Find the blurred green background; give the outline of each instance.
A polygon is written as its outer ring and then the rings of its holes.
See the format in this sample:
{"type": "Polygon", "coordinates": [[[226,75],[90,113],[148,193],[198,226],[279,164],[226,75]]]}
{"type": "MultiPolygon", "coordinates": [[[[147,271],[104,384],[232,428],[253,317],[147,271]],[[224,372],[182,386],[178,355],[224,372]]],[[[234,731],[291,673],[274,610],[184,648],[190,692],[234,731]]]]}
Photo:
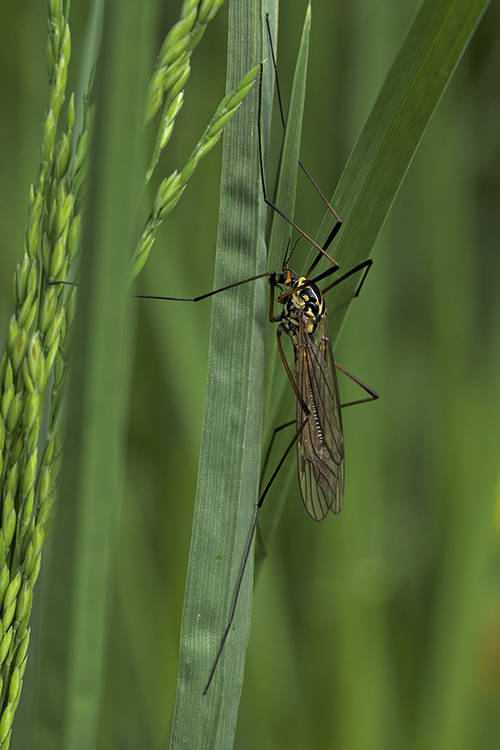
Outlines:
{"type": "MultiPolygon", "coordinates": [[[[279,529],[258,580],[236,748],[364,748],[498,748],[500,732],[500,613],[499,564],[500,378],[499,231],[500,11],[495,4],[487,12],[434,117],[374,251],[374,267],[360,297],[353,306],[336,351],[336,359],[380,392],[380,401],[344,411],[347,452],[345,504],[341,516],[315,525],[303,510],[295,476],[279,529]]],[[[179,633],[203,413],[211,302],[173,310],[166,303],[131,300],[138,313],[135,368],[131,394],[127,472],[99,748],[159,748],[167,732],[176,688],[179,633]]],[[[308,88],[302,158],[325,193],[330,196],[419,3],[414,0],[342,0],[314,4],[308,88]]],[[[0,8],[1,265],[0,332],[3,336],[12,305],[11,279],[22,245],[29,185],[38,166],[40,125],[46,101],[45,44],[45,4],[28,0],[0,8]]],[[[220,147],[202,161],[180,204],[162,227],[152,255],[136,286],[138,293],[193,297],[211,289],[217,225],[220,147]]],[[[194,54],[184,109],[159,170],[162,176],[183,165],[224,92],[226,11],[223,7],[194,54]]],[[[288,0],[280,18],[279,69],[286,102],[306,3],[288,0]]],[[[321,202],[305,180],[299,181],[297,223],[313,234],[324,212],[321,202]]],[[[71,16],[73,48],[71,91],[76,86],[89,4],[74,1],[71,16]]],[[[158,46],[178,15],[177,2],[158,9],[158,46]]],[[[29,712],[30,675],[14,729],[14,747],[22,746],[23,725],[29,712]]],[[[340,379],[344,401],[355,397],[350,383],[340,379]]]]}

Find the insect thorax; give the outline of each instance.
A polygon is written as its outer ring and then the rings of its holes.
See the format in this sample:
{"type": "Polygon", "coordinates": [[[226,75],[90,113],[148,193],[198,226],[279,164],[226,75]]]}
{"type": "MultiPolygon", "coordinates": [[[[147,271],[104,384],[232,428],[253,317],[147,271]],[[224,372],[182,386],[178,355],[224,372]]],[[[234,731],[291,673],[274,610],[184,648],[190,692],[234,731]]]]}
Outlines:
{"type": "Polygon", "coordinates": [[[325,306],[322,294],[315,283],[307,283],[305,276],[292,281],[291,289],[300,288],[297,292],[287,297],[284,301],[284,308],[282,314],[282,324],[292,339],[293,343],[297,344],[297,334],[299,323],[299,318],[301,315],[305,323],[305,331],[309,334],[314,334],[325,313],[325,306]]]}

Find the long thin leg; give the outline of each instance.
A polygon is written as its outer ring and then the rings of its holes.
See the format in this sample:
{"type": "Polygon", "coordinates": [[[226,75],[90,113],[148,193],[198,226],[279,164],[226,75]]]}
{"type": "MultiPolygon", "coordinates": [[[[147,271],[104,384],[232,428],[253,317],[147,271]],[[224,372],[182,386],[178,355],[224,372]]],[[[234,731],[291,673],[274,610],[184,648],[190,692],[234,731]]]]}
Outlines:
{"type": "Polygon", "coordinates": [[[214,663],[204,690],[202,695],[206,695],[212,681],[235,617],[236,608],[244,576],[256,531],[260,511],[266,496],[277,475],[308,420],[308,418],[306,418],[290,443],[260,498],[257,505],[255,516],[246,550],[236,588],[229,620],[223,635],[214,663]]]}
{"type": "MultiPolygon", "coordinates": [[[[135,298],[161,300],[191,302],[197,302],[215,295],[219,293],[249,282],[253,281],[273,275],[273,272],[264,272],[264,273],[245,279],[215,290],[194,298],[177,298],[165,296],[147,295],[128,295],[131,297],[135,298]]],[[[53,282],[47,282],[47,285],[65,285],[78,286],[78,284],[74,282],[64,281],[57,281],[53,282]]]]}
{"type": "MultiPolygon", "coordinates": [[[[373,263],[372,259],[369,259],[359,264],[343,275],[334,282],[321,291],[323,295],[335,286],[346,279],[366,267],[366,270],[359,285],[354,297],[358,297],[369,271],[373,263]]],[[[288,297],[307,287],[312,283],[317,283],[336,272],[339,268],[330,268],[312,280],[308,280],[301,285],[286,292],[285,292],[278,297],[278,303],[279,301],[282,305],[288,297]]]]}
{"type": "MultiPolygon", "coordinates": [[[[295,394],[301,405],[304,412],[307,416],[310,416],[310,412],[299,391],[282,347],[281,340],[282,331],[279,326],[276,332],[278,349],[286,372],[295,394]]],[[[270,304],[269,317],[270,322],[279,322],[281,319],[280,315],[274,317],[274,290],[277,285],[275,281],[275,275],[272,275],[270,280],[271,284],[270,304]]],[[[281,295],[277,300],[281,303],[290,293],[294,293],[296,289],[294,289],[281,295]]],[[[331,269],[332,272],[337,269],[331,269]]]]}
{"type": "MultiPolygon", "coordinates": [[[[358,287],[354,296],[358,297],[370,269],[373,264],[373,259],[369,259],[362,262],[338,278],[331,284],[321,291],[324,294],[337,285],[355,273],[356,273],[364,268],[367,268],[358,287]]],[[[314,279],[315,284],[322,279],[327,277],[330,273],[326,272],[314,279]]]]}
{"type": "MultiPolygon", "coordinates": [[[[338,278],[331,284],[321,291],[323,295],[343,281],[364,268],[367,269],[357,290],[354,296],[358,296],[369,270],[373,263],[372,259],[369,259],[360,263],[338,278]]],[[[310,281],[309,283],[317,283],[331,275],[332,271],[331,269],[327,269],[327,270],[310,281]]]]}
{"type": "Polygon", "coordinates": [[[269,460],[273,444],[276,437],[277,433],[286,428],[294,424],[296,420],[292,420],[276,428],[274,428],[272,437],[269,444],[263,463],[261,471],[261,482],[262,482],[269,460]]]}
{"type": "MultiPolygon", "coordinates": [[[[316,266],[321,258],[325,256],[338,267],[338,264],[325,252],[337,234],[341,227],[342,221],[301,160],[299,158],[299,165],[328,208],[337,221],[326,241],[321,248],[314,242],[311,243],[320,251],[306,275],[306,279],[316,266]]],[[[283,128],[286,131],[286,125],[282,103],[278,72],[268,15],[266,13],[266,21],[270,51],[274,70],[279,109],[283,128]]],[[[267,200],[266,192],[264,186],[264,195],[266,203],[275,210],[288,221],[290,220],[275,206],[267,200]]],[[[311,241],[302,231],[292,224],[302,235],[311,241]]]]}
{"type": "Polygon", "coordinates": [[[273,272],[266,272],[261,274],[260,274],[212,291],[203,295],[193,298],[176,298],[164,296],[140,295],[129,295],[135,298],[150,299],[174,301],[197,302],[219,293],[246,283],[266,277],[271,276],[273,272]]]}
{"type": "MultiPolygon", "coordinates": [[[[311,267],[310,272],[316,266],[321,257],[325,257],[333,264],[335,268],[339,268],[338,264],[326,251],[329,245],[340,228],[341,222],[337,214],[315,182],[308,171],[299,159],[299,164],[337,220],[336,228],[331,232],[324,246],[320,246],[308,235],[292,220],[283,213],[273,202],[268,199],[267,194],[263,161],[262,148],[261,116],[262,104],[262,70],[261,72],[258,121],[259,154],[261,178],[264,202],[285,220],[311,244],[318,250],[318,256],[311,267]]],[[[280,91],[275,57],[268,17],[266,13],[266,19],[270,49],[274,67],[280,113],[284,130],[286,129],[280,91]]]]}
{"type": "Polygon", "coordinates": [[[264,199],[265,203],[283,218],[311,244],[320,252],[316,260],[311,267],[312,270],[317,264],[321,257],[326,257],[337,269],[341,266],[320,246],[308,235],[293,221],[288,217],[273,203],[269,200],[264,193],[264,199]]]}
{"type": "MultiPolygon", "coordinates": [[[[366,270],[358,287],[353,297],[358,297],[367,276],[369,270],[373,264],[373,259],[369,259],[362,262],[341,276],[323,290],[322,291],[323,295],[335,286],[346,279],[366,267],[366,270]]],[[[283,293],[278,297],[278,302],[284,305],[284,301],[290,296],[300,291],[308,286],[312,283],[316,283],[328,277],[337,271],[338,268],[331,267],[317,277],[311,280],[308,280],[301,285],[283,293]]]]}
{"type": "MultiPolygon", "coordinates": [[[[212,681],[235,617],[237,603],[244,575],[257,529],[258,520],[263,503],[270,489],[290,452],[311,416],[308,414],[292,439],[267,484],[258,501],[255,515],[236,588],[229,620],[223,635],[214,663],[202,695],[206,695],[212,681]]],[[[339,364],[335,363],[336,367],[364,389],[371,397],[341,405],[343,407],[378,399],[378,394],[366,384],[339,364]]],[[[303,403],[302,397],[298,392],[283,351],[278,333],[278,344],[284,365],[297,397],[303,403]]],[[[267,464],[276,433],[294,422],[289,422],[275,429],[265,458],[263,472],[267,464]]],[[[302,408],[307,412],[309,411],[304,403],[302,408]]]]}
{"type": "Polygon", "coordinates": [[[360,379],[345,368],[336,362],[335,363],[335,367],[346,375],[356,383],[368,393],[371,397],[344,404],[340,404],[342,408],[349,406],[372,401],[379,399],[379,395],[369,386],[360,379]]]}
{"type": "Polygon", "coordinates": [[[294,378],[292,374],[284,353],[281,342],[281,338],[282,333],[278,327],[277,334],[277,342],[280,355],[284,366],[297,399],[298,399],[306,416],[310,417],[311,413],[298,389],[294,378]]]}
{"type": "MultiPolygon", "coordinates": [[[[300,285],[283,293],[278,297],[278,301],[281,304],[285,304],[285,300],[290,296],[309,286],[311,283],[315,283],[326,278],[339,270],[338,266],[329,268],[318,277],[310,281],[306,276],[307,281],[300,285]]],[[[359,270],[358,266],[338,279],[336,283],[351,275],[355,272],[359,270]]],[[[331,287],[331,286],[321,292],[328,291],[331,287]]],[[[371,265],[373,261],[369,261],[371,265]]]]}

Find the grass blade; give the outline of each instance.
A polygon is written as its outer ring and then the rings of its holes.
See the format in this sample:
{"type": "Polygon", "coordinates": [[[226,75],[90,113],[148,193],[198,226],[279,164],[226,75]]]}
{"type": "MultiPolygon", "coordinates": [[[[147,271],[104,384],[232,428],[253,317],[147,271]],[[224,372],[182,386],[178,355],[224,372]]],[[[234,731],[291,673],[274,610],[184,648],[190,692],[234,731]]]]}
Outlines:
{"type": "MultiPolygon", "coordinates": [[[[285,215],[293,220],[294,216],[300,153],[302,123],[305,105],[307,69],[311,26],[311,3],[306,12],[296,63],[288,112],[285,112],[286,123],[275,188],[274,203],[285,215]]],[[[265,411],[264,436],[266,441],[274,427],[289,420],[288,414],[293,414],[293,392],[283,370],[282,363],[276,345],[276,325],[268,326],[265,383],[265,411]]],[[[269,207],[268,250],[268,268],[281,272],[284,257],[292,237],[292,226],[277,213],[269,207]]],[[[270,489],[270,498],[266,500],[266,516],[259,520],[260,527],[273,529],[264,534],[267,543],[276,529],[286,496],[287,482],[283,470],[270,489]]],[[[278,433],[271,459],[267,466],[266,481],[277,464],[291,438],[288,431],[278,433]]],[[[291,478],[291,468],[296,462],[289,461],[289,481],[291,478]]],[[[295,269],[293,258],[289,266],[295,269]]],[[[285,335],[284,347],[289,347],[285,335]]],[[[280,120],[277,127],[282,127],[280,120]]],[[[272,45],[276,48],[275,40],[272,45]]]]}
{"type": "MultiPolygon", "coordinates": [[[[332,200],[344,223],[335,251],[335,256],[344,271],[368,257],[379,234],[424,133],[467,45],[490,1],[487,0],[425,0],[414,20],[350,157],[332,200]]],[[[354,278],[338,287],[334,295],[334,304],[329,303],[330,332],[334,341],[338,336],[358,281],[354,278]]],[[[327,213],[318,235],[318,242],[324,241],[333,225],[331,213],[327,213]]]]}
{"type": "MultiPolygon", "coordinates": [[[[302,128],[302,120],[305,104],[306,81],[310,31],[311,27],[311,5],[309,4],[306,15],[298,54],[288,112],[285,111],[286,125],[275,191],[274,204],[287,216],[293,221],[297,186],[298,166],[302,128]]],[[[270,215],[269,250],[269,266],[280,272],[284,256],[292,231],[291,225],[271,209],[267,209],[270,215]]],[[[268,65],[273,65],[270,58],[268,65]]]]}
{"type": "MultiPolygon", "coordinates": [[[[252,565],[251,561],[244,579],[234,625],[207,696],[202,695],[227,622],[257,500],[262,404],[262,378],[264,351],[265,279],[213,297],[206,406],[194,522],[183,615],[179,677],[171,744],[171,748],[232,747],[242,682],[252,596],[252,565]]],[[[215,282],[214,289],[262,272],[265,268],[264,221],[259,169],[257,130],[258,86],[247,97],[227,129],[224,140],[221,203],[215,282]]],[[[254,2],[240,0],[229,7],[228,89],[261,59],[261,21],[254,2]]]]}

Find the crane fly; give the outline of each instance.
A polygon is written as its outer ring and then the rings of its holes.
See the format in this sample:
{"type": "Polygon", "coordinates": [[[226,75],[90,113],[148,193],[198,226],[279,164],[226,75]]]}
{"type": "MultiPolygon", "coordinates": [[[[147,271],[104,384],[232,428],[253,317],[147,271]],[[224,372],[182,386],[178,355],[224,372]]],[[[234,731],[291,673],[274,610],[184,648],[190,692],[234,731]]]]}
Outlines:
{"type": "Polygon", "coordinates": [[[278,330],[289,335],[293,344],[297,395],[297,455],[299,486],[306,510],[316,520],[324,520],[329,510],[338,514],[342,508],[344,485],[344,446],[339,394],[328,328],[326,308],[322,294],[316,284],[310,283],[304,286],[306,279],[290,278],[295,287],[302,285],[302,289],[285,299],[285,305],[279,317],[281,321],[278,330]]]}
{"type": "MultiPolygon", "coordinates": [[[[286,371],[295,393],[297,402],[296,433],[289,449],[297,442],[298,479],[303,503],[310,516],[317,521],[323,520],[330,510],[337,515],[342,509],[344,489],[344,447],[340,398],[336,372],[336,368],[341,369],[370,394],[370,398],[355,403],[371,400],[377,397],[373,390],[334,361],[328,325],[327,310],[323,294],[356,272],[370,268],[372,261],[364,261],[321,292],[315,280],[308,280],[308,276],[299,277],[284,264],[283,273],[271,275],[270,281],[273,288],[285,286],[290,288],[278,296],[277,301],[284,306],[278,315],[273,315],[274,293],[271,293],[270,322],[280,323],[277,330],[278,348],[286,371]],[[285,333],[291,338],[294,354],[294,375],[287,361],[281,343],[281,336],[285,333]]],[[[338,269],[332,267],[319,280],[338,269]]],[[[269,487],[270,483],[259,500],[261,505],[269,487]]],[[[271,478],[271,484],[276,475],[276,471],[271,478]]]]}
{"type": "MultiPolygon", "coordinates": [[[[267,197],[262,152],[261,117],[261,96],[260,92],[258,123],[259,151],[262,189],[265,203],[286,221],[318,251],[312,264],[304,276],[298,276],[289,266],[295,245],[285,253],[281,272],[268,271],[193,298],[176,298],[160,296],[133,295],[143,298],[173,301],[197,302],[246,283],[268,277],[270,284],[269,322],[277,323],[277,345],[285,369],[296,397],[296,431],[261,495],[259,499],[236,586],[229,618],[203,694],[208,692],[234,620],[239,594],[255,536],[260,512],[266,496],[288,455],[296,443],[299,485],[304,507],[315,521],[322,521],[330,511],[337,515],[342,509],[344,490],[344,445],[342,428],[341,405],[336,370],[340,369],[368,393],[369,397],[342,405],[342,407],[377,399],[378,394],[334,360],[328,326],[327,310],[323,295],[350,276],[365,269],[355,296],[358,295],[371,265],[371,260],[363,261],[322,290],[317,284],[339,270],[340,266],[327,252],[341,227],[342,221],[300,160],[299,164],[337,221],[322,247],[314,241],[267,197]],[[282,347],[281,338],[284,333],[290,337],[294,354],[294,373],[290,367],[282,347]],[[329,259],[331,266],[315,278],[310,278],[322,258],[329,259]],[[277,302],[282,305],[281,312],[274,314],[275,296],[278,289],[277,302]]],[[[277,75],[276,64],[268,22],[270,44],[275,73],[281,118],[285,128],[277,75]]],[[[270,453],[271,441],[265,463],[270,453]]]]}

